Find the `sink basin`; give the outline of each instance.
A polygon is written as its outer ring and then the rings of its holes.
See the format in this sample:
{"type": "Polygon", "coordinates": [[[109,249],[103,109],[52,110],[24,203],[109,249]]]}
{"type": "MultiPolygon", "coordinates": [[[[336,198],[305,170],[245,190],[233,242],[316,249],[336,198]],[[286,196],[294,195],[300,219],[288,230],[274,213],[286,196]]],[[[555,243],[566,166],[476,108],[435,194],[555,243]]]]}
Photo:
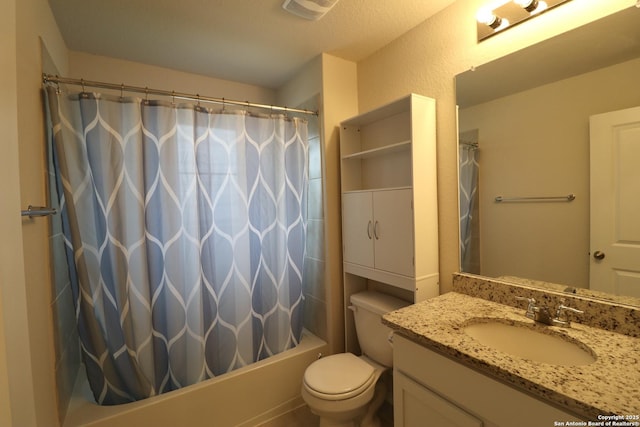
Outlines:
{"type": "Polygon", "coordinates": [[[505,353],[533,361],[550,364],[575,366],[593,363],[596,359],[592,352],[578,342],[568,341],[572,338],[566,338],[536,330],[525,324],[509,324],[496,321],[473,322],[464,327],[464,332],[479,343],[505,353]]]}

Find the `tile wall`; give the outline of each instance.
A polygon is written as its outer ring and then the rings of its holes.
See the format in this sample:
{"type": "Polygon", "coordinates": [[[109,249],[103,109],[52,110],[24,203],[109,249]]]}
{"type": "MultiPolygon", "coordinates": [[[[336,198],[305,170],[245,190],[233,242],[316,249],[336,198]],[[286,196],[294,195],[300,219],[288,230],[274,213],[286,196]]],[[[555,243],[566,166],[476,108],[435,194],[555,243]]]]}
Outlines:
{"type": "MultiPolygon", "coordinates": [[[[317,336],[325,340],[327,339],[327,313],[325,290],[325,269],[326,265],[325,246],[325,227],[323,193],[323,178],[322,147],[319,129],[319,121],[316,116],[308,117],[309,143],[309,182],[308,205],[308,234],[305,263],[305,270],[303,288],[305,297],[304,320],[304,327],[317,336]]],[[[306,106],[302,108],[316,110],[316,106],[306,106]]]]}

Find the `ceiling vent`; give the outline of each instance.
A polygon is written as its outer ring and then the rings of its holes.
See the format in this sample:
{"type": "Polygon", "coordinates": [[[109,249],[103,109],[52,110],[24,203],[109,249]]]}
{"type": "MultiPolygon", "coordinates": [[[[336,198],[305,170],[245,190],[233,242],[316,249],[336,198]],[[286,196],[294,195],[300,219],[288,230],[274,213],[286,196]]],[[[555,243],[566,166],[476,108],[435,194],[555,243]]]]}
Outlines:
{"type": "Polygon", "coordinates": [[[310,20],[318,20],[324,16],[339,0],[285,0],[282,7],[289,12],[300,17],[310,20]]]}

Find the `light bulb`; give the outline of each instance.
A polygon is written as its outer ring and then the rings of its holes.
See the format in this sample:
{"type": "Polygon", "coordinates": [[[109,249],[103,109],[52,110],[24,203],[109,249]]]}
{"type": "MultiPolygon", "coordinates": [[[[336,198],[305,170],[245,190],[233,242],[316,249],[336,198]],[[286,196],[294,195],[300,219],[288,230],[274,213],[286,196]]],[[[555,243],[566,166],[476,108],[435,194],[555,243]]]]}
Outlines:
{"type": "Polygon", "coordinates": [[[514,3],[521,7],[533,15],[541,12],[548,8],[547,4],[543,1],[535,0],[514,0],[514,3]]]}
{"type": "Polygon", "coordinates": [[[531,12],[531,15],[539,14],[540,13],[548,8],[547,2],[539,0],[538,3],[538,4],[535,10],[531,12]]]}
{"type": "Polygon", "coordinates": [[[537,6],[537,0],[514,0],[514,4],[515,3],[519,6],[530,12],[534,10],[537,6]]]}
{"type": "Polygon", "coordinates": [[[478,12],[476,16],[477,21],[482,24],[486,25],[496,30],[502,23],[502,19],[493,13],[493,11],[488,8],[481,8],[478,12]]]}

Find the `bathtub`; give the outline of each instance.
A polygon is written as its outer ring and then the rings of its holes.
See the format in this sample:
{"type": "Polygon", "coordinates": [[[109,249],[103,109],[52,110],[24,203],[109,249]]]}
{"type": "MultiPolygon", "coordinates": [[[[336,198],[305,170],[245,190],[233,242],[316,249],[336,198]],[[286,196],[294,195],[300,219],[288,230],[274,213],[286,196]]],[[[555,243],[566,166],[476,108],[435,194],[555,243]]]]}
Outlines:
{"type": "Polygon", "coordinates": [[[234,426],[251,427],[295,409],[303,404],[300,393],[303,373],[307,366],[317,359],[319,353],[327,353],[327,343],[305,331],[299,345],[295,348],[226,374],[180,389],[132,403],[114,406],[101,406],[94,403],[83,368],[79,374],[63,425],[65,427],[87,426],[96,427],[144,427],[148,426],[161,427],[219,427],[234,426]]]}

